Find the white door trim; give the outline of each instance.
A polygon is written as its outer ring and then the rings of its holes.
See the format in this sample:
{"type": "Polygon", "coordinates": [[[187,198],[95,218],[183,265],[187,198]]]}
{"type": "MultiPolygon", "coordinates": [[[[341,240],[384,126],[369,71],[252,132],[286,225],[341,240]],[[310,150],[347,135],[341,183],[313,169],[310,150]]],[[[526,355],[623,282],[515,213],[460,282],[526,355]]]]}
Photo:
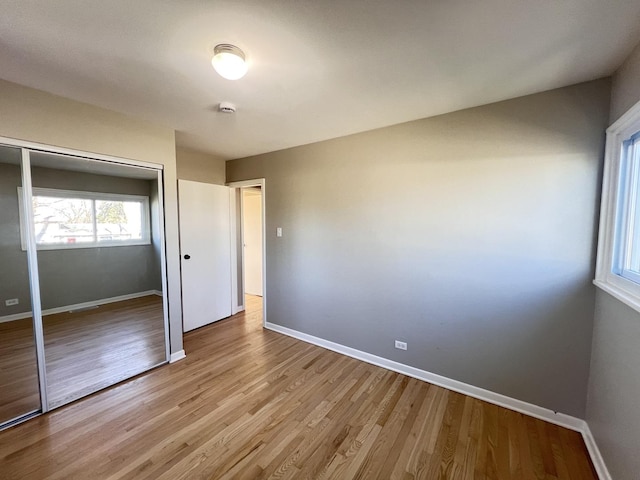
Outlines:
{"type": "Polygon", "coordinates": [[[47,386],[44,335],[42,316],[40,284],[35,232],[32,195],[30,150],[22,147],[21,152],[22,158],[21,162],[22,174],[22,196],[20,200],[25,216],[26,232],[26,245],[31,298],[32,316],[40,392],[41,412],[46,413],[49,409],[47,386]]]}
{"type": "Polygon", "coordinates": [[[242,249],[238,251],[237,237],[236,233],[241,226],[238,221],[238,218],[242,219],[241,204],[241,198],[242,194],[240,189],[234,188],[230,188],[230,222],[231,226],[230,233],[231,252],[232,262],[231,274],[232,300],[232,316],[245,309],[244,300],[244,294],[241,302],[240,299],[238,285],[238,255],[242,255],[242,249]]]}
{"type": "MultiPolygon", "coordinates": [[[[263,268],[262,272],[263,296],[263,328],[267,323],[267,283],[266,278],[267,267],[266,244],[266,182],[265,178],[258,178],[249,180],[230,182],[226,184],[229,187],[236,189],[247,187],[260,187],[262,192],[261,199],[262,203],[261,207],[262,219],[262,254],[263,268]]],[[[244,259],[242,256],[241,266],[244,270],[244,259]]],[[[235,238],[235,230],[234,233],[234,244],[237,244],[237,238],[235,238]]],[[[244,274],[243,276],[243,297],[244,295],[244,274]]],[[[240,203],[242,206],[242,195],[240,195],[240,203]]],[[[242,233],[242,227],[240,229],[242,233]]]]}
{"type": "Polygon", "coordinates": [[[162,169],[157,171],[157,182],[158,220],[158,229],[160,240],[161,274],[161,280],[162,290],[161,294],[163,302],[164,335],[165,343],[165,357],[167,362],[171,362],[170,333],[169,311],[168,296],[168,282],[166,256],[166,235],[164,218],[165,216],[164,193],[164,178],[162,169]]]}

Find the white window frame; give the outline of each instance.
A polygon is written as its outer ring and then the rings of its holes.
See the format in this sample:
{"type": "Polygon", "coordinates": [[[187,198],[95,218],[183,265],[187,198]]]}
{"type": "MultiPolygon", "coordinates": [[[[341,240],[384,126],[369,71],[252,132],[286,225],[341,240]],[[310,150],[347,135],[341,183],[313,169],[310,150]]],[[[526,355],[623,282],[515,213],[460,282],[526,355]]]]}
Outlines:
{"type": "MultiPolygon", "coordinates": [[[[52,197],[84,199],[94,201],[132,201],[142,203],[143,214],[142,215],[142,239],[111,241],[72,243],[44,244],[36,244],[37,250],[53,250],[76,249],[129,246],[144,245],[151,245],[151,239],[149,196],[79,191],[32,187],[33,196],[43,196],[52,197]]],[[[22,202],[19,202],[20,229],[22,250],[26,252],[26,237],[22,202]]],[[[22,187],[17,187],[18,191],[18,198],[22,198],[22,187]]],[[[94,213],[94,231],[96,227],[95,211],[94,213]]]]}
{"type": "Polygon", "coordinates": [[[628,198],[621,198],[621,192],[629,192],[628,184],[623,186],[622,182],[629,179],[630,172],[626,172],[623,164],[624,144],[640,132],[640,101],[628,111],[607,129],[599,231],[599,238],[597,254],[595,285],[639,312],[640,312],[640,284],[631,272],[624,272],[624,276],[619,265],[620,251],[623,248],[621,238],[626,238],[626,232],[622,230],[627,226],[621,218],[626,210],[628,198]]]}

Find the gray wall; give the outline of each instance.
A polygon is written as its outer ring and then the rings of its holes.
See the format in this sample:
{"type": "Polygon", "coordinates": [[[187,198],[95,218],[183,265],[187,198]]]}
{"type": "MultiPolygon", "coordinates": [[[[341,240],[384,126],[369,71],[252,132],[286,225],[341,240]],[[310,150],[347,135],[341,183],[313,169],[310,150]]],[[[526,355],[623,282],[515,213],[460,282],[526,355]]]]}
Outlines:
{"type": "MultiPolygon", "coordinates": [[[[48,250],[38,250],[38,260],[42,307],[47,309],[151,290],[161,289],[159,258],[153,244],[148,246],[133,246],[48,250]]],[[[0,164],[0,208],[3,218],[3,240],[0,246],[0,260],[3,266],[0,272],[0,282],[2,297],[0,304],[0,316],[23,312],[30,310],[30,296],[26,266],[26,252],[22,251],[20,241],[17,187],[20,183],[20,170],[19,166],[0,164]],[[6,307],[4,301],[8,298],[19,298],[20,305],[6,307]]],[[[150,196],[151,181],[33,167],[32,174],[33,187],[37,187],[150,196]]]]}
{"type": "Polygon", "coordinates": [[[181,147],[176,149],[177,175],[178,179],[188,180],[223,185],[225,184],[225,162],[222,158],[202,152],[197,151],[181,147]]]}
{"type": "Polygon", "coordinates": [[[640,100],[640,44],[638,44],[623,63],[618,70],[612,77],[612,88],[610,118],[610,123],[612,123],[628,110],[636,103],[640,100]]]}
{"type": "MultiPolygon", "coordinates": [[[[588,423],[613,478],[621,480],[638,478],[640,470],[640,457],[637,452],[640,441],[640,415],[637,410],[640,399],[640,314],[599,289],[596,296],[593,342],[586,417],[588,423]]],[[[640,100],[640,46],[639,44],[613,77],[611,119],[611,124],[627,110],[640,100]]]]}
{"type": "Polygon", "coordinates": [[[23,312],[31,310],[29,287],[29,277],[26,252],[22,252],[20,246],[20,222],[18,204],[17,186],[21,186],[20,150],[0,146],[0,316],[23,312]],[[5,307],[5,300],[17,298],[20,305],[5,307]]]}
{"type": "Polygon", "coordinates": [[[586,419],[612,477],[617,480],[636,480],[640,471],[640,457],[637,452],[640,441],[640,415],[637,410],[640,399],[640,314],[603,291],[597,291],[596,302],[593,344],[586,419]]]}
{"type": "Polygon", "coordinates": [[[162,278],[162,252],[160,216],[161,208],[159,201],[158,181],[156,180],[149,181],[150,186],[151,232],[151,236],[154,258],[153,267],[156,271],[151,275],[154,280],[154,285],[153,289],[159,291],[163,291],[162,278]]]}
{"type": "Polygon", "coordinates": [[[265,177],[268,321],[561,412],[582,417],[584,413],[591,342],[594,301],[593,275],[596,213],[604,135],[609,110],[609,80],[605,79],[364,133],[227,163],[227,181],[265,177]],[[394,338],[409,342],[407,352],[394,349],[394,338]],[[274,236],[277,226],[283,227],[283,238],[274,236]]]}

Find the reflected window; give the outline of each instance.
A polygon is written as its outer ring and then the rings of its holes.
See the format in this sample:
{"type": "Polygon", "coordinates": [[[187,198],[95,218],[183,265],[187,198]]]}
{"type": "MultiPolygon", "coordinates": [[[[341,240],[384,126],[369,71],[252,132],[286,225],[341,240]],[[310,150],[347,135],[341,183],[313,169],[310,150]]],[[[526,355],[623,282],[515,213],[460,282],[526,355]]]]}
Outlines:
{"type": "MultiPolygon", "coordinates": [[[[126,195],[33,188],[34,231],[38,249],[84,248],[93,247],[135,245],[150,245],[149,210],[149,198],[145,196],[126,195]]],[[[22,236],[23,250],[25,246],[24,222],[21,211],[22,236]]]]}

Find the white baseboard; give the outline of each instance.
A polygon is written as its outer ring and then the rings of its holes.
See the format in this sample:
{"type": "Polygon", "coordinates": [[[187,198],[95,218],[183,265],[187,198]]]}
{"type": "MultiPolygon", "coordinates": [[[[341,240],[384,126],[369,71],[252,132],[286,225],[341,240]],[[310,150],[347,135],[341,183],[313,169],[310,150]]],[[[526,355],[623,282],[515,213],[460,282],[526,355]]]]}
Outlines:
{"type": "Polygon", "coordinates": [[[585,423],[584,428],[581,432],[586,446],[592,461],[600,480],[612,480],[612,477],[607,468],[603,458],[586,420],[585,423]]]}
{"type": "Polygon", "coordinates": [[[265,328],[336,352],[399,373],[484,401],[581,433],[583,437],[595,468],[601,480],[611,480],[610,476],[593,436],[585,420],[557,412],[523,401],[423,370],[365,352],[272,323],[266,322],[265,328]]]}
{"type": "Polygon", "coordinates": [[[169,363],[174,363],[187,357],[184,350],[181,350],[173,353],[171,353],[169,363]]]}
{"type": "MultiPolygon", "coordinates": [[[[138,292],[134,293],[87,302],[47,309],[42,311],[43,316],[87,308],[138,298],[151,295],[163,295],[160,291],[153,290],[138,292]]],[[[30,311],[0,317],[0,323],[8,322],[32,317],[32,312],[30,311]]]]}

